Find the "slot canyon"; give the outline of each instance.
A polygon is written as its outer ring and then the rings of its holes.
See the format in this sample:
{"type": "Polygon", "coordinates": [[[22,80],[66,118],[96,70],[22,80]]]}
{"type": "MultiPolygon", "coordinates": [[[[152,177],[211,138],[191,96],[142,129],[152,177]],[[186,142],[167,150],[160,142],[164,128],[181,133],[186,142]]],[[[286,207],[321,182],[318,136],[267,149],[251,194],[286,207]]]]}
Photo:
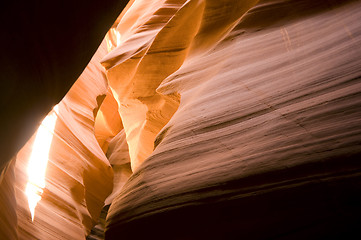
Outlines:
{"type": "Polygon", "coordinates": [[[115,239],[361,239],[361,0],[177,0],[39,1],[11,1],[1,7],[1,49],[0,218],[0,239],[78,240],[115,239]]]}

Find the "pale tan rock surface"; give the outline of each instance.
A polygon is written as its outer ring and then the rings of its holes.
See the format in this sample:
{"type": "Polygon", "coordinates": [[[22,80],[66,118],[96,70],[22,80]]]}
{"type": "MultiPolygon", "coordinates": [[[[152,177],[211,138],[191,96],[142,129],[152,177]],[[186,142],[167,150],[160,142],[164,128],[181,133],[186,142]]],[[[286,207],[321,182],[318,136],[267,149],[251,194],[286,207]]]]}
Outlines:
{"type": "Polygon", "coordinates": [[[114,182],[113,191],[108,197],[105,202],[105,205],[110,205],[116,195],[117,196],[128,179],[131,176],[132,172],[130,164],[130,159],[128,145],[126,140],[125,131],[121,130],[118,135],[117,135],[111,140],[107,154],[110,163],[113,169],[114,175],[114,182]]]}
{"type": "Polygon", "coordinates": [[[1,215],[0,239],[84,239],[96,223],[103,207],[102,218],[97,231],[87,239],[102,239],[104,222],[106,223],[105,239],[347,239],[358,237],[361,218],[361,54],[361,1],[263,0],[259,1],[215,0],[134,0],[129,2],[112,27],[103,43],[86,69],[58,107],[48,115],[58,117],[52,136],[45,186],[35,211],[35,220],[31,221],[27,198],[24,194],[27,180],[27,166],[37,134],[33,136],[13,160],[7,164],[0,177],[0,193],[1,215]],[[104,220],[109,203],[109,213],[104,220]]]}
{"type": "MultiPolygon", "coordinates": [[[[110,85],[120,105],[134,98],[133,105],[142,98],[141,88],[154,89],[161,96],[177,94],[181,100],[177,111],[156,137],[156,149],[134,172],[119,195],[113,201],[107,217],[107,239],[155,236],[159,239],[265,239],[273,238],[300,239],[346,238],[357,231],[360,213],[360,177],[361,81],[361,60],[360,3],[299,1],[261,1],[242,19],[242,9],[250,9],[255,2],[229,1],[224,6],[222,1],[173,1],[170,6],[166,0],[151,4],[147,2],[141,10],[129,8],[124,21],[130,28],[119,46],[105,58],[103,65],[107,68],[110,85]],[[145,80],[155,77],[151,85],[145,80]],[[163,71],[159,64],[167,68],[163,71]]],[[[124,124],[130,149],[134,143],[128,135],[130,124],[124,124]]],[[[135,129],[140,129],[135,121],[142,118],[135,116],[131,120],[135,129]]],[[[121,110],[122,119],[127,118],[125,111],[121,110]]],[[[139,6],[141,1],[135,1],[132,5],[139,6]]],[[[120,29],[125,29],[120,20],[120,29]]]]}

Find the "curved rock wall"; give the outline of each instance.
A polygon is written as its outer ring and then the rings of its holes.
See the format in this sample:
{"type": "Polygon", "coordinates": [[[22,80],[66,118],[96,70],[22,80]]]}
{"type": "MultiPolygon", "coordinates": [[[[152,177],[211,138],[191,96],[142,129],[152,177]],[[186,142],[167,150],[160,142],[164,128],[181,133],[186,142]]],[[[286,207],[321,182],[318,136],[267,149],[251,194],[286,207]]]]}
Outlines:
{"type": "MultiPolygon", "coordinates": [[[[17,230],[19,239],[85,239],[98,218],[107,196],[111,193],[113,185],[113,171],[94,134],[94,121],[101,102],[107,92],[107,82],[99,60],[107,53],[105,40],[92,59],[90,63],[62,101],[57,106],[57,110],[53,110],[49,115],[57,116],[54,129],[48,128],[44,131],[49,131],[52,138],[47,140],[51,142],[50,149],[45,149],[48,144],[40,141],[41,146],[36,146],[37,133],[30,139],[17,155],[16,160],[14,185],[16,200],[11,205],[16,208],[18,224],[13,226],[17,230]],[[45,178],[45,187],[39,190],[42,198],[36,206],[34,221],[31,220],[26,193],[26,188],[28,180],[28,174],[27,169],[34,151],[46,151],[49,150],[45,178]]],[[[35,169],[40,169],[40,163],[36,163],[35,169]]],[[[36,155],[35,162],[40,157],[36,155]]]]}
{"type": "Polygon", "coordinates": [[[0,134],[0,171],[11,160],[30,138],[41,121],[51,109],[55,105],[62,99],[85,68],[96,51],[105,35],[128,1],[124,0],[94,1],[80,0],[76,2],[69,0],[55,0],[50,2],[21,0],[2,4],[0,11],[0,22],[3,33],[0,43],[3,48],[0,58],[0,71],[1,77],[0,88],[2,92],[0,99],[1,116],[0,123],[2,130],[0,134]]]}
{"type": "MultiPolygon", "coordinates": [[[[149,4],[144,1],[135,1],[124,17],[124,22],[130,29],[119,46],[105,58],[103,65],[107,68],[110,85],[119,104],[131,108],[126,102],[135,99],[132,103],[140,105],[143,96],[139,93],[142,88],[153,89],[159,96],[180,95],[180,104],[177,111],[156,137],[154,151],[134,172],[120,193],[113,201],[108,213],[106,239],[155,236],[159,239],[228,239],[311,238],[348,237],[357,232],[360,213],[360,179],[361,91],[361,34],[359,21],[361,6],[360,1],[260,1],[241,19],[242,14],[254,5],[255,1],[196,1],[160,1],[149,4]],[[159,64],[167,68],[163,72],[159,64]],[[145,8],[138,9],[142,2],[145,8]]],[[[133,130],[139,132],[148,108],[144,107],[128,122],[125,110],[120,109],[130,149],[132,145],[133,130]]],[[[120,20],[120,30],[125,28],[120,20]]]]}
{"type": "Polygon", "coordinates": [[[257,0],[159,0],[153,1],[131,0],[107,36],[109,54],[104,41],[83,73],[65,97],[49,115],[57,118],[54,129],[47,129],[52,138],[38,147],[36,132],[12,161],[5,164],[0,176],[0,239],[84,239],[96,223],[103,207],[103,216],[110,205],[106,221],[106,239],[141,239],[145,238],[170,239],[321,239],[357,237],[361,213],[361,140],[361,54],[360,1],[257,0]],[[33,223],[25,194],[28,178],[27,168],[34,150],[43,148],[50,144],[44,187],[37,183],[31,184],[43,198],[37,204],[33,223]]]}
{"type": "MultiPolygon", "coordinates": [[[[31,148],[30,138],[40,123],[53,106],[59,102],[69,90],[89,62],[109,28],[127,2],[117,0],[104,2],[72,1],[63,0],[50,2],[30,1],[9,2],[2,4],[0,12],[1,28],[3,32],[0,44],[3,48],[0,57],[1,88],[2,92],[0,96],[1,117],[0,148],[0,214],[1,218],[0,239],[17,239],[17,222],[16,211],[17,207],[27,209],[27,202],[15,198],[15,185],[21,187],[16,192],[21,194],[24,189],[26,166],[21,166],[21,169],[15,170],[15,155],[28,141],[27,149],[31,148]]],[[[29,212],[25,211],[25,216],[18,218],[21,225],[19,239],[42,238],[36,231],[46,231],[40,225],[34,226],[29,218],[29,212]],[[23,235],[26,231],[35,235],[23,235]]],[[[44,239],[50,239],[72,234],[49,235],[59,230],[61,222],[49,227],[49,233],[44,235],[44,239]]],[[[72,223],[65,218],[66,226],[79,224],[80,233],[76,233],[76,236],[84,236],[83,229],[80,223],[72,223]]],[[[39,219],[50,220],[45,215],[39,219]]],[[[110,190],[108,185],[103,193],[110,190]]],[[[62,189],[56,194],[61,195],[62,189]]],[[[50,221],[47,226],[54,223],[50,221]]],[[[67,231],[63,228],[62,233],[67,231]]],[[[58,218],[64,217],[60,214],[58,218]]]]}

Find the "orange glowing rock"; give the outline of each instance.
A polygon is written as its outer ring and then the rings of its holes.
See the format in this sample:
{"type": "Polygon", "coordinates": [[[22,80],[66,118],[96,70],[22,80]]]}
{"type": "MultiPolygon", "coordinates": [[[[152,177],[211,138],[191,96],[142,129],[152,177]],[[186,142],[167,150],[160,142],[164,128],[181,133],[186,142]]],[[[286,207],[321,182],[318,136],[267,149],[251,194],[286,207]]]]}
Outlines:
{"type": "Polygon", "coordinates": [[[337,1],[327,2],[307,0],[298,1],[216,0],[131,0],[111,28],[102,44],[81,76],[58,106],[57,113],[51,112],[42,125],[48,127],[46,131],[41,127],[0,175],[0,191],[0,202],[2,206],[17,206],[0,212],[1,226],[17,226],[0,235],[23,239],[84,239],[98,220],[101,209],[109,209],[107,216],[102,219],[106,239],[133,238],[182,239],[266,239],[278,237],[292,238],[331,238],[359,232],[361,179],[360,147],[361,131],[361,37],[360,24],[361,3],[357,1],[337,1]],[[37,144],[41,132],[50,133],[49,138],[37,144]],[[39,163],[31,164],[39,160],[45,164],[40,167],[39,163]]]}
{"type": "Polygon", "coordinates": [[[107,91],[107,83],[104,77],[103,69],[99,63],[102,56],[107,53],[105,40],[90,63],[65,97],[44,120],[37,132],[17,155],[15,169],[16,179],[15,183],[16,189],[18,224],[18,238],[43,239],[52,239],[52,235],[62,239],[81,239],[88,235],[91,229],[97,220],[106,198],[112,192],[113,180],[113,171],[94,134],[94,124],[96,109],[99,109],[98,103],[99,96],[105,95],[107,91]],[[44,231],[36,231],[41,226],[44,231]],[[30,208],[30,215],[27,204],[30,208]]]}

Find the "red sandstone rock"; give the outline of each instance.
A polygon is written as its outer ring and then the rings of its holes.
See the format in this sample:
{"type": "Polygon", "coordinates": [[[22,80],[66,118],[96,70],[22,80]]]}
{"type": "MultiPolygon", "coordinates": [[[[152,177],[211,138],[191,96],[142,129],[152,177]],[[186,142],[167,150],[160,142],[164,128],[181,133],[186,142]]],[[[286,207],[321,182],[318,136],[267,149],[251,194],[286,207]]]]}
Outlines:
{"type": "Polygon", "coordinates": [[[315,2],[310,0],[274,1],[159,0],[155,1],[135,0],[130,2],[113,26],[107,37],[109,51],[107,55],[104,43],[73,87],[59,105],[58,122],[55,127],[46,177],[46,186],[36,209],[34,222],[32,224],[24,192],[27,179],[25,171],[35,136],[31,139],[1,174],[0,197],[2,221],[1,237],[27,239],[84,239],[98,218],[102,207],[111,203],[106,220],[106,239],[154,239],[313,239],[348,238],[359,233],[361,190],[360,166],[361,152],[361,60],[360,1],[315,2]]]}

